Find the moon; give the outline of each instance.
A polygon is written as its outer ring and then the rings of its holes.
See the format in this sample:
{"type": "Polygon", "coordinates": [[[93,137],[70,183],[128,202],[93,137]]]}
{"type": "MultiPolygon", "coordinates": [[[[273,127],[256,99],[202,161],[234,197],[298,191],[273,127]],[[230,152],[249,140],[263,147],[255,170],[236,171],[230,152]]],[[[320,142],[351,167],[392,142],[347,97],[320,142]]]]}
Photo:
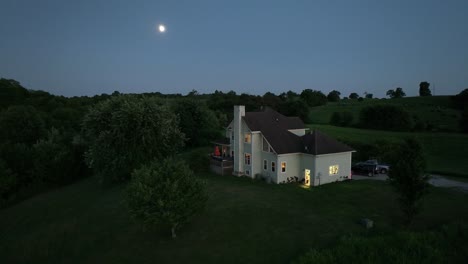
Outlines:
{"type": "Polygon", "coordinates": [[[158,29],[160,33],[164,33],[166,30],[166,29],[165,25],[161,24],[158,26],[158,29]]]}

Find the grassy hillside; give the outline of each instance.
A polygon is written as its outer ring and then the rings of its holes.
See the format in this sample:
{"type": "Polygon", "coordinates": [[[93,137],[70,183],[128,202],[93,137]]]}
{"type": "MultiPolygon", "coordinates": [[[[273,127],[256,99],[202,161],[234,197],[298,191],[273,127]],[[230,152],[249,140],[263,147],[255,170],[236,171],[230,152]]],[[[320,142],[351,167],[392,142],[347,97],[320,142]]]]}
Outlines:
{"type": "Polygon", "coordinates": [[[312,108],[310,115],[310,121],[315,124],[329,124],[330,119],[333,112],[339,112],[348,111],[353,114],[355,124],[358,120],[360,110],[366,106],[378,104],[390,104],[400,106],[423,121],[427,124],[431,124],[435,129],[445,131],[459,131],[458,124],[460,116],[459,112],[451,107],[450,96],[433,96],[431,97],[411,97],[396,99],[367,99],[361,102],[357,100],[344,100],[334,103],[329,103],[326,105],[312,108]]]}
{"type": "Polygon", "coordinates": [[[468,162],[466,162],[466,151],[468,148],[468,135],[464,134],[446,133],[422,133],[394,132],[337,127],[326,125],[309,125],[310,128],[317,129],[337,138],[347,140],[365,142],[372,142],[379,139],[383,139],[393,141],[399,141],[407,137],[416,137],[422,143],[427,155],[428,170],[435,173],[464,176],[468,177],[468,162]]]}
{"type": "MultiPolygon", "coordinates": [[[[396,206],[394,193],[386,183],[370,181],[353,181],[326,185],[311,189],[305,189],[297,185],[271,185],[231,176],[206,175],[202,178],[207,182],[210,198],[205,211],[179,232],[179,238],[173,241],[166,230],[150,230],[146,231],[129,219],[126,209],[122,202],[124,185],[105,190],[98,186],[96,179],[89,178],[70,186],[40,195],[9,208],[0,211],[0,258],[3,263],[288,263],[312,247],[324,248],[335,243],[338,237],[348,234],[366,235],[393,232],[401,226],[402,217],[396,206]],[[364,216],[375,220],[375,228],[367,232],[356,222],[364,216]]],[[[444,223],[468,221],[467,194],[444,189],[433,188],[424,203],[425,209],[415,220],[414,229],[421,231],[437,227],[444,223]]]]}

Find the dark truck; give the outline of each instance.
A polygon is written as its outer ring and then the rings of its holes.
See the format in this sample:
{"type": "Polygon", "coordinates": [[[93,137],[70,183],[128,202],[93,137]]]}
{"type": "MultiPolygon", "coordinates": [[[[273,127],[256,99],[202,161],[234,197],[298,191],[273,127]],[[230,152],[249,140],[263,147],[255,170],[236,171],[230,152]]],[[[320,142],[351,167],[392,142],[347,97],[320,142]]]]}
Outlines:
{"type": "Polygon", "coordinates": [[[389,169],[390,169],[390,165],[388,164],[379,163],[376,159],[369,159],[371,160],[366,160],[368,161],[357,163],[359,164],[372,165],[376,166],[375,170],[377,173],[384,174],[388,173],[389,169]]]}

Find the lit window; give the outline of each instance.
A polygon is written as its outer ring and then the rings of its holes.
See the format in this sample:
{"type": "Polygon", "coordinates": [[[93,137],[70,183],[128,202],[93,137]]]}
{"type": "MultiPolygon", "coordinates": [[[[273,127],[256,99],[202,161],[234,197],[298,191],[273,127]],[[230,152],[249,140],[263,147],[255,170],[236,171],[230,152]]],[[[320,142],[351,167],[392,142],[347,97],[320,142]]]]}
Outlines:
{"type": "Polygon", "coordinates": [[[268,163],[267,160],[264,160],[263,162],[263,166],[264,170],[267,170],[268,169],[267,166],[268,163]]]}
{"type": "Polygon", "coordinates": [[[329,175],[337,175],[339,170],[339,166],[337,165],[332,165],[334,166],[330,166],[329,169],[329,175]]]}
{"type": "Polygon", "coordinates": [[[286,162],[281,162],[281,172],[284,172],[282,173],[286,172],[286,162]]]}
{"type": "Polygon", "coordinates": [[[310,171],[309,169],[305,169],[305,184],[306,186],[310,186],[310,171]]]}
{"type": "Polygon", "coordinates": [[[245,163],[246,165],[250,165],[251,163],[251,155],[247,153],[245,153],[245,163]]]}
{"type": "Polygon", "coordinates": [[[247,143],[251,143],[251,134],[250,133],[246,133],[245,135],[245,139],[244,142],[247,143]]]}
{"type": "Polygon", "coordinates": [[[268,152],[269,150],[269,145],[265,138],[263,138],[263,151],[268,152]]]}
{"type": "Polygon", "coordinates": [[[271,171],[274,172],[275,172],[275,162],[271,162],[271,171]]]}

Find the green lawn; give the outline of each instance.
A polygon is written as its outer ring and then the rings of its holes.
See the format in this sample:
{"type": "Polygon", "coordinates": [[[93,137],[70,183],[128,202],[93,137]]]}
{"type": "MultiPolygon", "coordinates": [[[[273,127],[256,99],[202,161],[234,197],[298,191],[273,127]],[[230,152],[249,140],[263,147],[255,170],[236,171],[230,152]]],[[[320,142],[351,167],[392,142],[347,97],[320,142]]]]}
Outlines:
{"type": "MultiPolygon", "coordinates": [[[[122,201],[124,185],[106,189],[98,186],[96,178],[89,178],[75,184],[40,195],[0,211],[0,259],[2,263],[186,263],[287,263],[301,255],[311,247],[322,248],[335,243],[339,237],[348,234],[362,235],[367,233],[357,222],[362,216],[375,220],[375,227],[370,233],[390,233],[400,229],[402,218],[395,203],[394,191],[384,182],[368,181],[355,181],[330,184],[311,189],[305,189],[298,185],[270,185],[248,179],[230,176],[204,175],[210,197],[206,209],[187,226],[180,231],[178,239],[172,240],[168,231],[152,230],[144,232],[140,225],[134,223],[129,217],[122,201]]],[[[413,228],[418,231],[437,228],[446,223],[468,221],[467,194],[445,189],[433,188],[424,203],[425,209],[416,219],[413,228]]]]}
{"type": "Polygon", "coordinates": [[[329,124],[330,119],[333,112],[339,112],[348,111],[352,113],[354,117],[354,123],[358,122],[360,110],[367,106],[379,104],[390,104],[401,107],[413,115],[417,116],[423,121],[428,124],[430,124],[436,129],[444,131],[460,131],[458,126],[460,117],[460,112],[450,107],[451,105],[450,96],[433,96],[431,97],[411,97],[395,99],[367,99],[360,102],[357,100],[344,100],[334,103],[329,103],[323,106],[315,107],[311,109],[309,117],[311,123],[318,124],[329,124]]]}
{"type": "Polygon", "coordinates": [[[423,144],[426,154],[428,170],[435,173],[468,177],[468,166],[466,150],[468,150],[468,135],[464,134],[448,133],[421,133],[399,132],[395,132],[338,127],[327,125],[307,125],[312,129],[317,129],[323,132],[339,139],[364,142],[372,142],[376,140],[383,139],[393,141],[399,141],[407,137],[416,137],[423,144]]]}

